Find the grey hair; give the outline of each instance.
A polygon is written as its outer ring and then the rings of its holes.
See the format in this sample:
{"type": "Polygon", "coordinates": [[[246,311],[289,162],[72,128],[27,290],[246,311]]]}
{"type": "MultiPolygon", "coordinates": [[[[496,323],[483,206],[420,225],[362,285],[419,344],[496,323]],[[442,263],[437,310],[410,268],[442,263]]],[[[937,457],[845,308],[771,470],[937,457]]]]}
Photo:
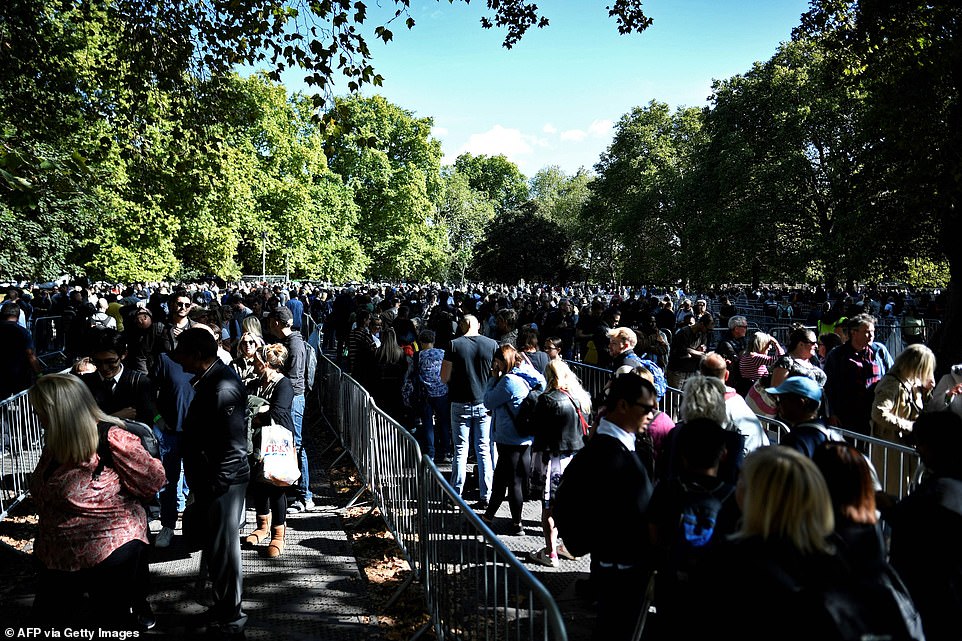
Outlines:
{"type": "Polygon", "coordinates": [[[683,390],[683,398],[680,410],[682,420],[689,421],[698,418],[707,418],[721,425],[727,424],[727,412],[725,400],[725,383],[716,377],[708,377],[701,375],[696,375],[686,379],[683,390]]]}
{"type": "Polygon", "coordinates": [[[733,330],[737,326],[743,324],[747,325],[747,318],[742,315],[735,315],[730,318],[728,322],[728,326],[729,330],[733,330]]]}

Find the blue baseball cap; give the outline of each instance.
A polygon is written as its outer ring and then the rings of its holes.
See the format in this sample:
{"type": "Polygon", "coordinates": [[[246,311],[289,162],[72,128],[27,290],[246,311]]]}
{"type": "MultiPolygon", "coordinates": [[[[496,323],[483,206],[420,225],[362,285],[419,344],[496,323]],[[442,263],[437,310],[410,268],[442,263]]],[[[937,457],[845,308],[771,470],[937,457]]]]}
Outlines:
{"type": "Polygon", "coordinates": [[[804,376],[794,376],[787,378],[779,387],[766,388],[766,393],[776,396],[784,394],[793,394],[819,402],[822,400],[822,389],[816,382],[809,378],[804,376]]]}

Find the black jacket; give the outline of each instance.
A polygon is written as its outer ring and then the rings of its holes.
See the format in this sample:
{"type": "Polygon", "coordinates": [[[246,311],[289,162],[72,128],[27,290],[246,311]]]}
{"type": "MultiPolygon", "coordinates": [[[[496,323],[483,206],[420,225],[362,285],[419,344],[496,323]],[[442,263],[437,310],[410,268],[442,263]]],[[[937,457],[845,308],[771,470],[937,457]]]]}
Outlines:
{"type": "MultiPolygon", "coordinates": [[[[535,409],[534,422],[536,429],[534,436],[533,451],[544,451],[555,453],[580,450],[583,446],[583,429],[574,404],[562,390],[553,389],[540,395],[535,409]]],[[[589,417],[585,416],[586,422],[589,417]]]]}
{"type": "Polygon", "coordinates": [[[152,426],[155,413],[155,406],[152,400],[152,385],[150,380],[145,374],[125,366],[118,381],[112,390],[108,392],[99,373],[95,372],[84,374],[80,377],[91,392],[100,409],[107,414],[112,414],[126,407],[133,407],[136,411],[135,420],[152,426]]]}
{"type": "Polygon", "coordinates": [[[243,385],[233,369],[217,360],[206,373],[199,376],[194,383],[195,395],[184,422],[184,467],[189,487],[204,499],[224,493],[231,485],[247,483],[250,477],[247,448],[247,433],[245,421],[247,395],[243,385]]]}

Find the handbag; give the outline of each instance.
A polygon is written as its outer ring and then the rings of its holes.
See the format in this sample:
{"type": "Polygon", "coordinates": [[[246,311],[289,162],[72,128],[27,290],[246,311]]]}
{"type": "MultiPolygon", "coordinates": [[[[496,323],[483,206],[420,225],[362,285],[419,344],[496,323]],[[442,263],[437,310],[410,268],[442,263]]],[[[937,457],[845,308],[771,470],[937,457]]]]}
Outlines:
{"type": "Polygon", "coordinates": [[[590,430],[590,427],[583,415],[582,411],[571,395],[565,390],[559,390],[566,395],[571,402],[574,407],[579,418],[582,429],[583,436],[588,434],[590,430]]]}
{"type": "Polygon", "coordinates": [[[284,488],[291,485],[299,479],[300,475],[293,435],[291,431],[277,424],[270,424],[261,428],[260,458],[255,467],[256,480],[284,488]]]}

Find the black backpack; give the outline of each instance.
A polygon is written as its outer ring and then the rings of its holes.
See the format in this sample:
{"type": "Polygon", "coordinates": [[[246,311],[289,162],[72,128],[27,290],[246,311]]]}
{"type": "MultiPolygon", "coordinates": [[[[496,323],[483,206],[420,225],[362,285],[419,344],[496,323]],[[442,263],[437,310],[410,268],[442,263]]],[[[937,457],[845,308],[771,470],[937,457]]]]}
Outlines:
{"type": "Polygon", "coordinates": [[[720,481],[710,488],[677,478],[666,481],[674,485],[673,489],[679,506],[677,527],[669,544],[669,562],[679,580],[685,580],[697,564],[706,549],[713,543],[717,543],[718,537],[715,532],[722,506],[732,495],[735,489],[733,485],[720,481]]]}
{"type": "Polygon", "coordinates": [[[538,399],[543,391],[543,386],[539,383],[536,387],[531,387],[527,379],[521,378],[529,388],[528,394],[521,402],[517,410],[512,412],[516,432],[523,437],[533,436],[537,428],[535,417],[535,410],[538,399]]]}
{"type": "MultiPolygon", "coordinates": [[[[158,440],[150,427],[143,423],[131,420],[124,420],[122,429],[133,434],[139,438],[144,448],[153,458],[160,459],[160,446],[158,440]]],[[[98,426],[99,439],[97,451],[100,461],[97,467],[92,474],[92,479],[98,479],[106,466],[113,467],[113,456],[106,436],[111,428],[121,428],[113,423],[101,422],[98,426]]]]}

